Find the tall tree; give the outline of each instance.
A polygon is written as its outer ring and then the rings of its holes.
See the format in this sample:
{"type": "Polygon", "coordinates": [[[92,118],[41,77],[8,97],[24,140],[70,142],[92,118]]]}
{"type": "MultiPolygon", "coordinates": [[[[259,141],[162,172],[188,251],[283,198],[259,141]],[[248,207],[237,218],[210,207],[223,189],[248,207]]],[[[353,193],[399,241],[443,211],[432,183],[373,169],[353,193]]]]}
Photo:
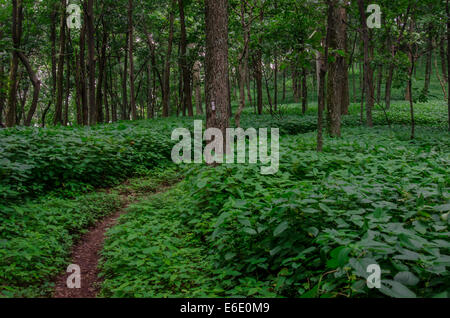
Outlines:
{"type": "Polygon", "coordinates": [[[180,55],[183,81],[183,109],[187,109],[189,117],[192,117],[193,115],[192,94],[191,89],[191,67],[189,66],[187,54],[187,39],[186,30],[185,17],[184,6],[185,8],[184,0],[178,0],[180,16],[181,36],[180,43],[181,57],[180,55]]]}
{"type": "Polygon", "coordinates": [[[171,59],[173,42],[174,32],[174,13],[176,2],[176,0],[172,0],[171,5],[169,9],[169,34],[167,52],[166,56],[164,72],[163,77],[163,103],[162,101],[163,110],[162,117],[168,117],[170,112],[170,79],[171,59]]]}
{"type": "Polygon", "coordinates": [[[96,72],[95,47],[95,40],[94,17],[94,0],[87,0],[86,14],[87,22],[86,20],[87,30],[88,58],[89,80],[89,124],[94,126],[97,122],[97,117],[98,111],[96,105],[96,78],[95,80],[96,72]]]}
{"type": "Polygon", "coordinates": [[[137,118],[136,108],[135,95],[134,71],[134,60],[133,56],[134,48],[134,36],[133,32],[134,28],[133,23],[133,0],[129,0],[128,17],[128,21],[129,43],[129,51],[130,73],[130,100],[131,114],[132,120],[136,120],[137,118]]]}
{"type": "Polygon", "coordinates": [[[329,135],[333,137],[341,137],[341,132],[342,92],[342,66],[344,58],[337,51],[341,49],[339,41],[339,34],[340,28],[339,26],[341,18],[341,11],[338,4],[338,0],[331,0],[330,6],[333,8],[329,20],[328,33],[328,44],[334,62],[328,63],[328,73],[327,96],[327,126],[329,135]]]}
{"type": "Polygon", "coordinates": [[[334,8],[334,0],[327,0],[328,9],[327,10],[327,15],[326,34],[323,54],[319,52],[317,56],[318,80],[319,81],[318,86],[318,118],[317,149],[318,153],[323,151],[323,114],[325,106],[325,82],[328,66],[329,49],[330,37],[332,32],[332,28],[334,8]]]}
{"type": "Polygon", "coordinates": [[[446,3],[447,23],[447,71],[448,91],[448,114],[449,132],[450,130],[450,9],[449,0],[447,0],[446,3]]]}
{"type": "MultiPolygon", "coordinates": [[[[229,125],[229,105],[228,82],[228,0],[205,0],[206,43],[206,55],[205,59],[206,77],[206,124],[208,128],[216,128],[222,131],[223,136],[226,136],[226,129],[229,125]]],[[[224,147],[227,144],[225,140],[224,147]]]]}
{"type": "Polygon", "coordinates": [[[13,127],[16,122],[16,112],[17,92],[18,80],[17,76],[18,70],[19,56],[20,42],[22,26],[22,0],[13,0],[12,23],[12,30],[13,48],[10,71],[9,82],[9,86],[8,107],[6,117],[6,127],[13,127]]]}
{"type": "Polygon", "coordinates": [[[372,111],[374,104],[375,99],[374,94],[375,96],[373,77],[373,70],[371,65],[372,59],[371,49],[370,44],[370,37],[368,28],[367,24],[366,9],[365,0],[358,0],[358,4],[360,16],[362,39],[363,39],[364,61],[364,80],[366,95],[366,122],[367,126],[371,127],[373,126],[372,111]]]}
{"type": "Polygon", "coordinates": [[[63,85],[64,77],[64,65],[65,59],[66,37],[66,23],[65,14],[66,4],[66,0],[61,0],[61,4],[60,9],[61,13],[60,18],[60,29],[59,52],[58,57],[57,80],[57,89],[55,109],[54,125],[63,125],[62,111],[63,107],[63,103],[64,83],[63,85]]]}

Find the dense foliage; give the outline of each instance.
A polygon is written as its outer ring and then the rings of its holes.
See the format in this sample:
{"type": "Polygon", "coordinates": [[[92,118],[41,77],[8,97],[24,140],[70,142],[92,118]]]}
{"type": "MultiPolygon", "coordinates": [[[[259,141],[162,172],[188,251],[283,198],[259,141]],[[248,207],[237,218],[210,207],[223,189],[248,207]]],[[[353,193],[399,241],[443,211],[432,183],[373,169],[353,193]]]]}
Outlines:
{"type": "Polygon", "coordinates": [[[185,182],[161,198],[152,198],[133,207],[121,224],[109,232],[109,239],[104,251],[105,295],[125,297],[172,296],[262,296],[321,297],[383,295],[395,297],[448,297],[449,236],[449,135],[436,138],[436,131],[421,130],[421,138],[411,143],[405,129],[397,128],[391,131],[381,128],[369,132],[361,128],[348,129],[342,140],[328,140],[323,155],[314,151],[314,134],[284,138],[282,145],[282,171],[274,177],[262,177],[257,167],[226,165],[216,168],[194,168],[185,182]],[[379,292],[367,290],[365,281],[367,264],[381,264],[384,286],[379,292]]]}
{"type": "Polygon", "coordinates": [[[122,203],[119,195],[103,193],[98,193],[78,197],[75,201],[53,198],[45,198],[22,205],[16,205],[0,208],[0,297],[34,297],[47,296],[51,294],[55,276],[64,271],[67,267],[72,245],[86,229],[93,225],[98,220],[119,209],[122,203]]]}

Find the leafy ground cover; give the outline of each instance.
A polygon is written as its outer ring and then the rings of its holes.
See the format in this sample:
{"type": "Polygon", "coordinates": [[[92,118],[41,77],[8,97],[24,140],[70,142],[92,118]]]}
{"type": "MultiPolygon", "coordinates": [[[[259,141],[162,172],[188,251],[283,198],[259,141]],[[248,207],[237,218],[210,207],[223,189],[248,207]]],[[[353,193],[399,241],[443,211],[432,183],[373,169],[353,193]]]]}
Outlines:
{"type": "Polygon", "coordinates": [[[282,141],[281,172],[274,177],[260,176],[258,167],[227,165],[215,168],[199,167],[187,172],[188,177],[177,189],[152,200],[133,206],[120,225],[110,231],[104,254],[103,272],[106,278],[102,295],[120,297],[178,296],[244,296],[337,297],[341,296],[448,297],[450,254],[448,223],[449,203],[449,135],[420,129],[420,137],[414,141],[408,140],[408,129],[402,128],[388,129],[384,127],[371,130],[356,128],[346,129],[343,138],[338,140],[327,139],[324,154],[314,152],[314,134],[286,137],[282,141]],[[379,264],[382,269],[383,288],[378,291],[368,289],[365,284],[367,264],[379,264]]]}
{"type": "Polygon", "coordinates": [[[85,195],[74,200],[60,199],[56,198],[40,199],[24,205],[4,207],[1,211],[0,216],[2,220],[0,224],[0,297],[37,297],[49,295],[53,286],[53,278],[67,267],[72,245],[84,232],[98,220],[120,208],[122,204],[119,195],[99,192],[94,194],[85,195]]]}
{"type": "Polygon", "coordinates": [[[161,188],[178,181],[180,177],[177,167],[171,166],[163,166],[148,172],[146,176],[129,180],[125,183],[109,190],[80,196],[73,200],[63,198],[47,197],[31,201],[23,205],[11,205],[3,207],[0,213],[1,222],[0,227],[0,297],[32,297],[51,296],[53,289],[55,276],[64,271],[69,263],[69,258],[73,244],[92,226],[99,220],[117,211],[123,207],[125,197],[134,197],[138,199],[161,188]]]}
{"type": "Polygon", "coordinates": [[[121,205],[119,194],[136,194],[144,199],[130,207],[121,224],[111,230],[103,254],[104,296],[149,297],[189,296],[194,297],[236,296],[269,297],[273,296],[312,297],[360,296],[427,297],[449,296],[449,234],[448,230],[449,196],[449,134],[444,129],[445,107],[440,101],[416,106],[416,119],[420,127],[415,141],[409,140],[409,114],[404,103],[394,103],[387,115],[393,128],[387,127],[384,112],[376,111],[374,118],[378,127],[371,129],[359,127],[359,105],[351,105],[351,115],[344,119],[343,139],[326,139],[324,153],[315,152],[315,108],[313,104],[305,116],[298,115],[298,106],[286,105],[277,116],[245,114],[242,121],[244,127],[279,127],[282,135],[280,174],[262,177],[258,166],[224,165],[220,167],[190,166],[181,174],[165,165],[169,160],[172,143],[170,137],[173,128],[182,127],[192,128],[193,120],[175,118],[115,124],[90,128],[13,129],[0,131],[0,230],[0,288],[2,296],[26,296],[47,295],[51,287],[50,278],[57,274],[65,263],[73,243],[86,228],[121,205]],[[380,291],[368,290],[364,284],[368,263],[378,263],[383,271],[384,286],[380,291]],[[116,188],[111,193],[81,194],[96,187],[114,185],[132,176],[136,176],[116,188]],[[186,178],[175,188],[147,199],[146,195],[180,179],[182,175],[186,178]]]}
{"type": "MultiPolygon", "coordinates": [[[[72,127],[68,128],[17,128],[0,131],[0,194],[3,204],[26,197],[42,195],[56,190],[58,196],[75,196],[81,192],[90,191],[94,188],[116,185],[128,177],[153,169],[161,163],[169,161],[173,143],[170,139],[173,128],[184,127],[192,129],[194,120],[183,118],[171,118],[151,121],[124,122],[111,125],[101,125],[91,128],[72,127]]],[[[315,131],[317,126],[316,107],[312,105],[305,116],[299,116],[299,105],[291,105],[280,106],[280,114],[273,116],[269,115],[257,116],[246,114],[242,121],[243,127],[264,128],[268,127],[279,128],[282,135],[293,135],[315,131]]],[[[416,108],[416,124],[434,127],[445,127],[445,105],[441,101],[425,104],[418,104],[416,108]]],[[[393,104],[388,114],[389,123],[399,125],[409,125],[410,117],[407,105],[398,102],[393,104]]],[[[351,108],[351,115],[344,118],[344,126],[349,127],[359,126],[359,105],[353,104],[351,108]]],[[[387,120],[383,111],[379,110],[374,113],[374,122],[378,125],[387,125],[387,120]]]]}

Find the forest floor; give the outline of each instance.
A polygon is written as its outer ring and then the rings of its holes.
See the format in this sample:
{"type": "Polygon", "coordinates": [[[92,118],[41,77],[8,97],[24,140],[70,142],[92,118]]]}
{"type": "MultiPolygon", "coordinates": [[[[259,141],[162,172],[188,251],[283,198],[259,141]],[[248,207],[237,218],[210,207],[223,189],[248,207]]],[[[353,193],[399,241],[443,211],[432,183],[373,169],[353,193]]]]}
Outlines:
{"type": "Polygon", "coordinates": [[[67,279],[73,273],[64,273],[57,277],[53,297],[56,298],[96,298],[100,290],[103,279],[100,275],[99,264],[104,243],[107,231],[117,225],[121,217],[126,214],[129,206],[142,200],[151,200],[152,196],[167,191],[177,180],[173,178],[164,177],[161,179],[157,179],[153,176],[133,179],[125,181],[121,186],[106,191],[111,192],[118,191],[123,205],[119,210],[101,220],[86,233],[73,248],[71,255],[71,263],[80,266],[81,288],[69,288],[67,285],[67,279]],[[149,187],[149,182],[153,185],[149,187]]]}
{"type": "Polygon", "coordinates": [[[418,104],[416,108],[417,133],[415,140],[410,140],[409,114],[407,104],[396,103],[388,113],[391,128],[380,110],[374,113],[376,127],[370,129],[359,124],[359,105],[352,105],[351,115],[344,118],[342,139],[324,138],[324,153],[316,153],[316,108],[311,107],[306,115],[300,115],[298,105],[285,105],[280,119],[244,113],[243,127],[280,127],[280,171],[274,176],[262,176],[258,165],[222,165],[214,168],[204,165],[175,166],[170,160],[170,133],[175,127],[192,127],[192,119],[171,118],[152,121],[124,122],[90,128],[59,128],[6,130],[0,133],[2,171],[0,214],[0,297],[358,297],[448,297],[449,285],[450,248],[448,231],[450,207],[450,153],[444,102],[418,104]],[[366,289],[367,264],[379,264],[383,271],[383,288],[379,291],[366,289]],[[81,266],[81,290],[66,290],[66,270],[69,263],[81,266]],[[27,193],[36,193],[36,197],[25,197],[27,193]]]}

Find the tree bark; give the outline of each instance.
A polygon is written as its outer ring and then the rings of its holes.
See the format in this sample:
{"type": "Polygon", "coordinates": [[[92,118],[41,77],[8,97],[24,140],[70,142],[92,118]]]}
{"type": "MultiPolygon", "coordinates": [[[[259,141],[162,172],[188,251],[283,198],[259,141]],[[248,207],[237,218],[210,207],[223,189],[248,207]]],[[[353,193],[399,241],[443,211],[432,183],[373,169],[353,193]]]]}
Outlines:
{"type": "Polygon", "coordinates": [[[163,111],[162,116],[167,118],[170,114],[170,77],[171,59],[173,42],[174,30],[174,9],[176,4],[176,0],[172,0],[172,3],[170,8],[169,17],[169,34],[168,45],[165,63],[165,67],[163,77],[163,103],[162,101],[163,111]]]}
{"type": "Polygon", "coordinates": [[[423,91],[425,95],[428,95],[429,91],[430,84],[432,71],[432,65],[433,45],[433,38],[432,34],[433,28],[432,24],[430,23],[428,30],[427,46],[426,63],[425,78],[424,89],[423,91]]]}
{"type": "Polygon", "coordinates": [[[202,100],[201,87],[200,66],[200,62],[196,60],[193,70],[194,70],[193,75],[193,82],[195,93],[196,114],[199,115],[203,115],[202,100]]]}
{"type": "Polygon", "coordinates": [[[207,128],[215,128],[220,129],[224,137],[224,144],[223,153],[226,149],[226,129],[229,125],[229,108],[228,79],[228,0],[205,0],[206,41],[206,56],[205,60],[206,74],[206,124],[207,128]]]}
{"type": "MultiPolygon", "coordinates": [[[[327,102],[327,126],[328,134],[332,137],[341,137],[341,127],[342,97],[341,93],[342,85],[342,72],[341,65],[344,58],[337,53],[333,53],[334,61],[328,64],[327,71],[328,69],[327,102]]],[[[329,24],[328,27],[328,45],[331,50],[336,51],[340,48],[338,36],[339,37],[338,33],[340,30],[339,23],[340,25],[340,9],[337,0],[332,0],[329,5],[333,7],[333,10],[328,20],[329,24]]]]}
{"type": "Polygon", "coordinates": [[[193,110],[191,88],[191,72],[190,68],[188,64],[187,53],[187,40],[185,20],[184,5],[184,0],[178,0],[180,14],[181,36],[180,42],[181,48],[180,46],[181,52],[181,62],[183,81],[183,108],[187,109],[189,118],[193,116],[193,110]]]}
{"type": "Polygon", "coordinates": [[[129,32],[126,32],[126,39],[124,61],[123,77],[122,84],[122,104],[121,119],[124,120],[129,120],[128,113],[127,115],[128,103],[128,91],[127,87],[128,69],[128,62],[129,56],[128,58],[129,36],[129,32]]]}
{"type": "Polygon", "coordinates": [[[445,49],[445,39],[443,38],[440,43],[440,51],[441,67],[444,80],[447,84],[448,81],[447,70],[447,61],[445,49]]]}
{"type": "Polygon", "coordinates": [[[333,17],[334,5],[335,1],[328,1],[327,26],[324,55],[317,53],[317,58],[318,84],[318,120],[317,149],[318,153],[323,151],[323,114],[325,106],[325,81],[327,72],[328,64],[328,56],[330,37],[332,30],[333,17]]]}
{"type": "Polygon", "coordinates": [[[0,63],[0,128],[2,128],[4,127],[3,122],[3,112],[5,104],[5,100],[6,100],[4,92],[5,87],[4,86],[5,81],[4,76],[4,67],[3,63],[0,63]]]}
{"type": "Polygon", "coordinates": [[[448,128],[450,132],[450,7],[449,0],[447,0],[446,3],[447,23],[447,71],[448,91],[448,120],[449,126],[448,128]]]}
{"type": "Polygon", "coordinates": [[[373,74],[373,70],[371,66],[372,58],[371,50],[370,45],[370,38],[368,29],[366,21],[366,6],[364,0],[358,0],[358,4],[360,15],[362,34],[363,41],[364,45],[364,79],[366,90],[366,97],[367,101],[366,106],[366,123],[368,127],[373,127],[372,111],[374,104],[374,95],[373,74]]]}
{"type": "Polygon", "coordinates": [[[58,57],[57,80],[56,78],[57,85],[55,111],[54,121],[54,125],[62,125],[63,123],[62,113],[63,109],[63,99],[64,87],[63,83],[64,79],[64,66],[65,58],[66,36],[66,21],[65,16],[66,0],[61,0],[61,5],[60,28],[59,53],[58,57]]]}
{"type": "Polygon", "coordinates": [[[307,68],[303,67],[302,72],[302,111],[303,115],[305,115],[307,111],[308,107],[308,98],[307,79],[307,74],[306,69],[307,68]]]}
{"type": "Polygon", "coordinates": [[[137,114],[135,98],[135,93],[134,70],[134,60],[133,56],[134,50],[134,35],[133,28],[134,30],[133,21],[133,0],[129,0],[128,18],[129,38],[129,51],[130,73],[130,98],[131,116],[132,120],[137,120],[137,114]]]}
{"type": "Polygon", "coordinates": [[[242,0],[240,10],[240,21],[243,33],[243,47],[239,59],[239,67],[238,65],[239,73],[239,83],[240,101],[238,110],[235,116],[235,121],[236,127],[240,127],[240,123],[241,115],[245,106],[245,87],[247,82],[248,64],[249,51],[250,31],[250,22],[246,21],[245,17],[247,12],[247,3],[242,0]]]}
{"type": "Polygon", "coordinates": [[[103,98],[104,82],[106,82],[106,49],[108,42],[108,33],[106,24],[102,20],[103,27],[103,31],[102,42],[99,61],[98,68],[98,75],[96,100],[97,110],[97,123],[104,123],[103,102],[103,98]]]}
{"type": "Polygon", "coordinates": [[[25,67],[28,73],[31,82],[33,86],[33,99],[27,117],[25,118],[24,125],[26,126],[30,126],[33,117],[37,108],[38,98],[39,98],[40,88],[41,82],[32,68],[31,65],[25,55],[21,52],[19,52],[19,58],[25,67]]]}
{"type": "MultiPolygon", "coordinates": [[[[79,58],[80,76],[81,98],[82,122],[85,126],[89,124],[89,111],[87,91],[86,74],[86,67],[85,50],[86,26],[87,25],[83,24],[80,34],[80,54],[79,58]]],[[[85,15],[85,20],[87,19],[85,15]]]]}
{"type": "Polygon", "coordinates": [[[16,122],[16,113],[17,91],[18,81],[17,76],[18,70],[19,56],[20,42],[22,26],[22,0],[13,0],[12,27],[13,50],[10,70],[9,83],[9,91],[8,108],[6,116],[6,127],[13,127],[16,122]]]}
{"type": "Polygon", "coordinates": [[[93,8],[94,4],[94,0],[87,0],[87,32],[88,54],[89,82],[89,124],[94,126],[97,122],[97,118],[98,110],[96,106],[96,87],[95,76],[96,71],[95,50],[95,44],[94,13],[93,8]]]}

